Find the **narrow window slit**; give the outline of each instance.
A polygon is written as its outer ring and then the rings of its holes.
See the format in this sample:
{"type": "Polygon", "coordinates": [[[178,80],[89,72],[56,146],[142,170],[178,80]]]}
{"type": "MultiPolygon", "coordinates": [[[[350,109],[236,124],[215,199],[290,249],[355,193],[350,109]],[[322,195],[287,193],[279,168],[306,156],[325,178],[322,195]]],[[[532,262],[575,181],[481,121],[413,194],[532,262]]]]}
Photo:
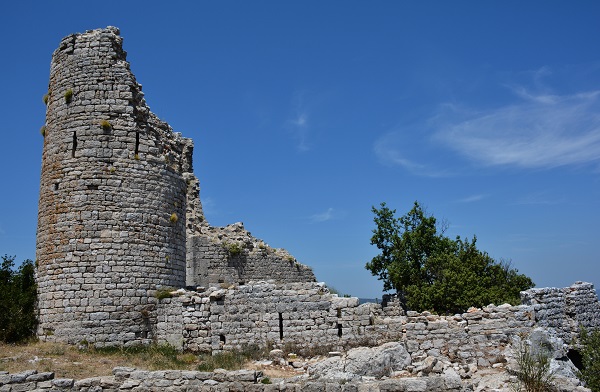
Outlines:
{"type": "Polygon", "coordinates": [[[139,131],[136,131],[136,138],[134,154],[137,155],[139,154],[139,142],[140,138],[139,131]]]}
{"type": "Polygon", "coordinates": [[[342,337],[342,325],[339,323],[337,323],[338,335],[338,337],[342,337]]]}
{"type": "Polygon", "coordinates": [[[280,311],[279,314],[279,330],[280,340],[283,340],[283,315],[280,311]]]}
{"type": "Polygon", "coordinates": [[[77,138],[75,130],[73,133],[72,142],[72,155],[73,159],[75,157],[75,153],[77,146],[77,138]]]}

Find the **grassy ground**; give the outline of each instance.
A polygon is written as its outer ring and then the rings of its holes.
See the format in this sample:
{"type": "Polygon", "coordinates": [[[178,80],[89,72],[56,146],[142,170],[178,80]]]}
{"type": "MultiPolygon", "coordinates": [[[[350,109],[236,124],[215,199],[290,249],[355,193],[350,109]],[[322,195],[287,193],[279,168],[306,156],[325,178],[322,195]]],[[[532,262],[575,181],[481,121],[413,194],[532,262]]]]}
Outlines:
{"type": "Polygon", "coordinates": [[[98,376],[111,376],[113,367],[124,366],[147,370],[158,370],[173,369],[211,371],[215,368],[236,369],[253,369],[262,370],[268,377],[287,377],[297,374],[291,369],[271,366],[265,369],[255,365],[253,360],[265,355],[261,352],[229,353],[215,356],[205,355],[196,355],[189,353],[180,353],[168,346],[155,346],[124,349],[115,348],[111,349],[98,349],[90,348],[81,350],[73,346],[63,344],[37,341],[26,344],[15,345],[0,343],[0,371],[7,371],[13,373],[31,369],[35,369],[41,372],[54,372],[56,378],[67,378],[80,379],[98,376]]]}

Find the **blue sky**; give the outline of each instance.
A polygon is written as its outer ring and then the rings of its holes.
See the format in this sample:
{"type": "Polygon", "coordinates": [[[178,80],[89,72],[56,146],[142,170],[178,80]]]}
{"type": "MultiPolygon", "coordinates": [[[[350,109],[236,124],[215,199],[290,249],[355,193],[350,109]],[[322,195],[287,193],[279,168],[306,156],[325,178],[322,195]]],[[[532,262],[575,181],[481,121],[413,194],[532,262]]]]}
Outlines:
{"type": "Polygon", "coordinates": [[[93,2],[5,2],[0,13],[2,138],[0,149],[3,183],[0,195],[0,253],[34,259],[42,141],[39,131],[46,111],[41,99],[47,87],[51,54],[65,35],[110,25],[119,27],[133,72],[141,83],[151,110],[182,134],[195,140],[194,165],[207,218],[213,226],[242,221],[248,230],[271,245],[288,249],[298,260],[313,267],[319,280],[360,298],[380,296],[382,285],[363,268],[378,250],[369,244],[373,225],[371,207],[384,201],[403,215],[417,199],[431,214],[450,223],[447,235],[477,236],[479,247],[497,259],[511,260],[514,266],[531,277],[538,286],[567,286],[580,279],[600,285],[599,249],[600,231],[600,2],[590,1],[419,1],[345,1],[93,2]]]}

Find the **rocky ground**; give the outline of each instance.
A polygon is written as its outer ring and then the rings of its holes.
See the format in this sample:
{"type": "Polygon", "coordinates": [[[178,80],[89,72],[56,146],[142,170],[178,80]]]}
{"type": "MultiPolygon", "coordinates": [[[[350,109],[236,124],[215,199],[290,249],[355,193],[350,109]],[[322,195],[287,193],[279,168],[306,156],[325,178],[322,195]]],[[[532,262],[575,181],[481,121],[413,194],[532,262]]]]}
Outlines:
{"type": "MultiPolygon", "coordinates": [[[[392,342],[376,347],[361,347],[342,352],[330,352],[328,356],[305,358],[277,349],[270,351],[265,359],[242,362],[242,370],[202,372],[196,370],[202,362],[201,358],[192,354],[160,355],[151,352],[140,355],[110,354],[81,350],[71,346],[38,342],[22,346],[0,345],[0,374],[0,378],[14,382],[21,377],[31,383],[37,378],[36,390],[45,390],[45,382],[50,389],[59,384],[69,386],[59,390],[81,391],[93,384],[101,391],[119,390],[127,386],[130,391],[158,390],[166,382],[173,391],[214,391],[229,390],[276,391],[280,390],[303,391],[410,391],[414,392],[459,391],[518,391],[519,366],[514,355],[508,355],[502,360],[489,367],[479,367],[474,363],[461,364],[450,360],[442,355],[430,356],[417,360],[413,359],[402,342],[392,342]],[[176,371],[163,371],[174,368],[181,369],[176,371]]],[[[542,347],[549,358],[555,391],[588,391],[576,376],[576,368],[566,355],[567,346],[559,339],[542,329],[536,329],[524,342],[517,339],[511,343],[514,347],[506,353],[516,352],[526,346],[532,349],[542,347]]]]}

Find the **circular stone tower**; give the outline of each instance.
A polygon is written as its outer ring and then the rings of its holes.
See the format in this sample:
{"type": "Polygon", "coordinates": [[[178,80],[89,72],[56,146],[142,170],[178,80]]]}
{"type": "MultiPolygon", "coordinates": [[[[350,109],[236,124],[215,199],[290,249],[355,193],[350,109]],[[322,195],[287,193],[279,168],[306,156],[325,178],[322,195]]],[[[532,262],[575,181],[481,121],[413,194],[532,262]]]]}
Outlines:
{"type": "Polygon", "coordinates": [[[39,300],[39,334],[41,338],[73,343],[88,342],[97,346],[124,345],[150,342],[154,334],[156,291],[162,287],[185,287],[186,229],[186,192],[191,174],[192,143],[178,134],[149,111],[139,85],[130,70],[118,28],[109,27],[65,37],[52,57],[45,127],[37,235],[37,276],[39,300]]]}

